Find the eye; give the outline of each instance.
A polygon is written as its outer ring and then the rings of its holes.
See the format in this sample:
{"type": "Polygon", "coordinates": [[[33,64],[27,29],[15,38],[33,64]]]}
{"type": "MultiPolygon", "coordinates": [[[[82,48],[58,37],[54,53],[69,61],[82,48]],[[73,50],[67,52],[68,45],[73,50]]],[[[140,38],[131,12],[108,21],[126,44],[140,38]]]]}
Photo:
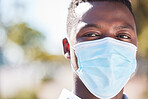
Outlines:
{"type": "Polygon", "coordinates": [[[99,33],[95,32],[90,32],[86,33],[82,36],[85,37],[101,37],[101,35],[99,33]]]}
{"type": "Polygon", "coordinates": [[[123,33],[121,33],[116,36],[118,39],[131,39],[131,36],[129,34],[123,33]]]}

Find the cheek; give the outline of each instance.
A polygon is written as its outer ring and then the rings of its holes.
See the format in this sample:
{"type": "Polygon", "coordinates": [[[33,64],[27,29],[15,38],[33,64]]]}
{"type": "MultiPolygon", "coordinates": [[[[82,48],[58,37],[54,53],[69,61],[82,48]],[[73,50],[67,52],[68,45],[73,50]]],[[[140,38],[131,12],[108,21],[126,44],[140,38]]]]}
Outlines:
{"type": "Polygon", "coordinates": [[[137,45],[137,37],[136,35],[132,41],[132,45],[133,43],[136,47],[137,45]]]}
{"type": "Polygon", "coordinates": [[[76,55],[73,49],[70,50],[71,59],[71,63],[73,66],[75,70],[75,72],[78,68],[78,64],[76,55]]]}

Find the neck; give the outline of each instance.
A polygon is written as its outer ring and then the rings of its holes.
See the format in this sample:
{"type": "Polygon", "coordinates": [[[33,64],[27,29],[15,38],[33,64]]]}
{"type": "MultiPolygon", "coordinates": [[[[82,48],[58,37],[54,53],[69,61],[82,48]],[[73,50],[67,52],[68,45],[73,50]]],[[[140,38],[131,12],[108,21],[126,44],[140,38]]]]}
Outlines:
{"type": "MultiPolygon", "coordinates": [[[[86,87],[76,74],[74,74],[74,94],[81,98],[82,99],[101,99],[99,98],[98,98],[91,93],[86,87]]],[[[114,97],[110,99],[122,99],[123,97],[123,89],[114,97]]]]}

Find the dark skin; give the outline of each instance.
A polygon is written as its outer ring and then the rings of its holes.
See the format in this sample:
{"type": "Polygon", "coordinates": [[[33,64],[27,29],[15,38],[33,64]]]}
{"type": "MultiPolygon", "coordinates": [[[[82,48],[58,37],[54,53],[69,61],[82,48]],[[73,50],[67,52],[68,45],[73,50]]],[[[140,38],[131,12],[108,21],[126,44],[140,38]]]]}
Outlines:
{"type": "MultiPolygon", "coordinates": [[[[71,32],[74,34],[70,35],[72,34],[69,35],[70,40],[68,41],[65,37],[63,40],[63,44],[64,54],[67,59],[71,59],[72,64],[73,64],[75,70],[77,70],[79,68],[77,62],[77,58],[75,54],[75,52],[70,46],[69,42],[70,42],[72,47],[73,46],[76,44],[81,42],[94,40],[101,39],[106,37],[110,37],[124,42],[128,42],[133,44],[136,46],[137,46],[137,42],[136,27],[134,19],[131,13],[127,7],[123,4],[119,2],[114,2],[104,1],[106,2],[100,1],[95,2],[91,3],[92,7],[81,16],[83,17],[78,17],[79,21],[76,27],[75,28],[77,32],[71,32]],[[80,25],[83,23],[85,23],[84,25],[80,25]]],[[[74,78],[75,84],[74,93],[78,96],[83,99],[100,99],[96,97],[91,93],[89,91],[85,86],[83,83],[75,73],[74,74],[74,78]]],[[[110,99],[122,99],[123,95],[123,89],[114,97],[110,99]]]]}

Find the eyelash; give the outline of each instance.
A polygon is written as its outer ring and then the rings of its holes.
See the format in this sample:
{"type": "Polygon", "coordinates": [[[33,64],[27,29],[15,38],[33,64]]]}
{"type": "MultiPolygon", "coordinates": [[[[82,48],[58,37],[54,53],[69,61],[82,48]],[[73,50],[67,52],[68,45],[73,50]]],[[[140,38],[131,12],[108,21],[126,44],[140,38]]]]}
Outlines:
{"type": "Polygon", "coordinates": [[[121,39],[119,38],[123,39],[131,39],[130,35],[123,33],[121,33],[117,35],[116,38],[121,39]],[[124,37],[125,37],[126,38],[124,38],[124,37]]]}
{"type": "Polygon", "coordinates": [[[95,32],[88,32],[90,33],[86,33],[82,36],[85,37],[100,37],[101,35],[99,33],[95,32]]]}
{"type": "MultiPolygon", "coordinates": [[[[84,39],[85,40],[94,40],[103,38],[103,35],[101,33],[95,32],[87,32],[89,33],[84,33],[84,35],[82,36],[84,39]]],[[[131,35],[127,33],[119,33],[114,37],[117,39],[122,41],[129,42],[131,41],[131,35]]]]}

